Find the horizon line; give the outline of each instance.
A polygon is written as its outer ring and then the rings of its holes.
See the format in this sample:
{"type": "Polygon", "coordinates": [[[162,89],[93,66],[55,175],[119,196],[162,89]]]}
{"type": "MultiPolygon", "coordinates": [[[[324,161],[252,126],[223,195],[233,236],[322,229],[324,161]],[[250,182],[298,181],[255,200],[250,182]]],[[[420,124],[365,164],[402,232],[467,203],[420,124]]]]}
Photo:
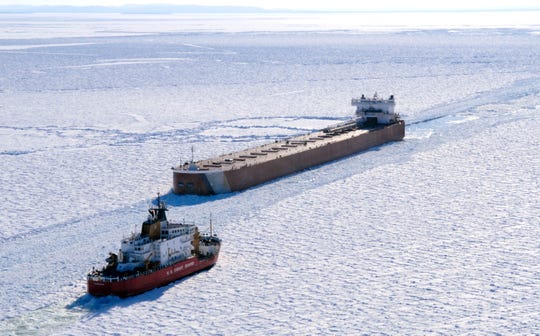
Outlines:
{"type": "Polygon", "coordinates": [[[303,9],[290,9],[286,8],[270,9],[266,9],[261,7],[249,6],[189,5],[168,4],[129,4],[113,6],[103,5],[36,5],[22,4],[0,5],[0,14],[44,13],[111,13],[134,14],[159,14],[202,13],[216,14],[219,13],[240,13],[244,14],[251,13],[331,13],[339,14],[352,13],[436,13],[446,12],[450,13],[477,12],[506,12],[529,11],[540,11],[540,7],[490,8],[458,8],[436,9],[422,9],[418,8],[404,9],[303,9]]]}

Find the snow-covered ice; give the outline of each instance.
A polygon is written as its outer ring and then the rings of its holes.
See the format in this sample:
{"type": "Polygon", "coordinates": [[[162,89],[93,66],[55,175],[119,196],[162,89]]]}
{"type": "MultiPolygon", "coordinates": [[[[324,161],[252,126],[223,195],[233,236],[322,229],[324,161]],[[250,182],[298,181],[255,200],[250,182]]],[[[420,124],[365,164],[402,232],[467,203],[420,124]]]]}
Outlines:
{"type": "Polygon", "coordinates": [[[224,18],[120,17],[92,18],[6,15],[0,17],[0,326],[1,334],[172,334],[532,334],[540,332],[540,38],[534,25],[460,27],[450,25],[358,27],[348,16],[341,26],[304,18],[292,22],[274,17],[242,20],[224,18]],[[190,159],[192,145],[197,160],[338,123],[353,114],[350,98],[375,92],[396,95],[397,109],[408,124],[404,141],[383,146],[243,191],[208,197],[171,195],[171,166],[190,159]],[[158,191],[165,195],[171,219],[189,219],[205,225],[211,213],[224,243],[218,264],[210,270],[132,298],[94,298],[86,295],[86,273],[94,266],[101,266],[108,252],[119,248],[120,238],[139,228],[148,204],[158,191]],[[258,23],[251,31],[247,22],[258,23]]]}

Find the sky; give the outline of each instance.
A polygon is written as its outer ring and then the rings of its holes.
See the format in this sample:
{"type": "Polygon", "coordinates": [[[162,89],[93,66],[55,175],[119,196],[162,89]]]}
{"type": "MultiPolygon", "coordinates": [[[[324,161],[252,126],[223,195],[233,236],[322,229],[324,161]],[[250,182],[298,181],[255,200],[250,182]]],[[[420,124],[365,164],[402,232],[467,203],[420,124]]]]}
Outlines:
{"type": "Polygon", "coordinates": [[[182,5],[189,4],[219,6],[241,6],[258,7],[266,9],[292,9],[315,10],[483,10],[506,9],[540,9],[540,4],[538,0],[516,0],[512,1],[504,0],[481,1],[459,0],[441,2],[430,0],[379,0],[375,1],[325,0],[299,0],[295,1],[285,0],[274,0],[270,1],[260,0],[0,0],[0,5],[60,5],[83,6],[95,5],[100,6],[119,6],[127,4],[169,4],[182,5]]]}

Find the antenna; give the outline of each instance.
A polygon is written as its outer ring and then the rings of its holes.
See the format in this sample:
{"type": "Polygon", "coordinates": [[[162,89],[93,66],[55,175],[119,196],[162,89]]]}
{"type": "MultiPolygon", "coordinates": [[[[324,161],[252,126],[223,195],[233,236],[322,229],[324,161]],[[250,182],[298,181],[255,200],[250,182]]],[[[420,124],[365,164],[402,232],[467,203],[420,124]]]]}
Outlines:
{"type": "Polygon", "coordinates": [[[192,144],[191,149],[191,162],[194,162],[194,147],[192,144]]]}
{"type": "Polygon", "coordinates": [[[210,235],[212,238],[213,234],[213,228],[212,217],[212,213],[210,213],[210,235]]]}

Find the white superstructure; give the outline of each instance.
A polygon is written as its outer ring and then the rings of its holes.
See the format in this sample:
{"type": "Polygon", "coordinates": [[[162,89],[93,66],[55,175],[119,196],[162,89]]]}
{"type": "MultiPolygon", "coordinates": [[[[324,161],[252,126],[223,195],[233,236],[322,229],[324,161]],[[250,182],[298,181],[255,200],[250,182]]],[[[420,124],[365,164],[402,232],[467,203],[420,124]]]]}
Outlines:
{"type": "Polygon", "coordinates": [[[399,115],[394,112],[395,102],[394,96],[392,95],[387,99],[379,98],[376,92],[373,98],[367,98],[363,95],[359,98],[353,98],[350,105],[357,106],[356,115],[359,120],[358,121],[363,124],[391,124],[397,122],[399,119],[399,115]]]}
{"type": "Polygon", "coordinates": [[[141,233],[135,234],[131,237],[122,240],[121,246],[118,256],[118,260],[117,271],[121,272],[133,270],[138,267],[144,267],[149,263],[158,263],[161,265],[166,265],[172,262],[186,259],[191,256],[194,249],[192,242],[197,231],[196,225],[171,223],[167,221],[160,221],[160,238],[155,240],[149,238],[141,233]]]}
{"type": "Polygon", "coordinates": [[[168,221],[165,214],[166,208],[164,204],[158,197],[158,206],[150,209],[148,219],[144,222],[140,233],[134,234],[130,237],[122,240],[120,249],[117,257],[112,254],[109,263],[115,263],[117,272],[125,272],[133,270],[137,268],[146,268],[149,264],[166,265],[177,261],[184,260],[190,257],[197,248],[192,244],[198,241],[199,232],[196,225],[192,224],[174,223],[168,221]]]}

